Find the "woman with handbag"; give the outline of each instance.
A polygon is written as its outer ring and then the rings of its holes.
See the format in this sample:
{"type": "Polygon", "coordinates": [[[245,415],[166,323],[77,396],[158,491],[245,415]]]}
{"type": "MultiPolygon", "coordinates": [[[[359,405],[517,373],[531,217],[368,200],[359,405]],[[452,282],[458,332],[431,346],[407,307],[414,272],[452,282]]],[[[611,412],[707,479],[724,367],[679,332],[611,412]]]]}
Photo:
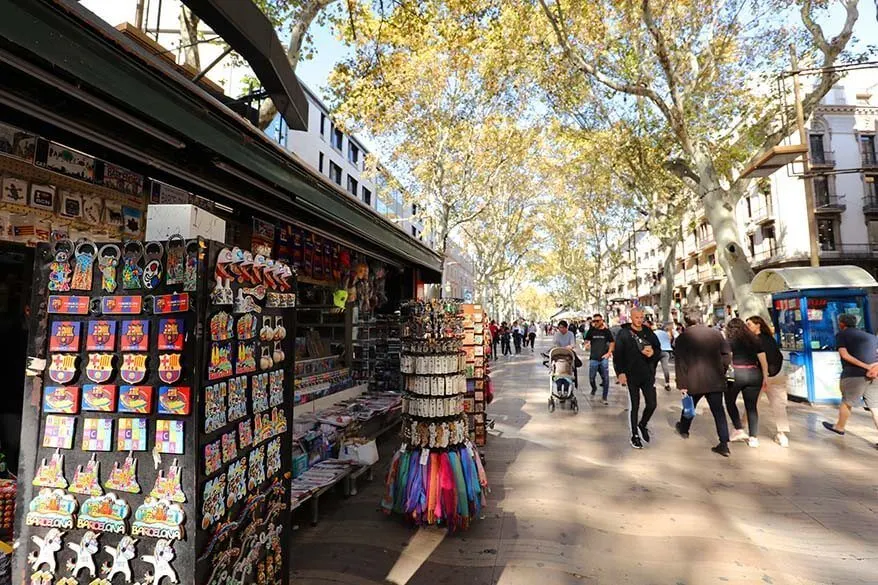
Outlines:
{"type": "Polygon", "coordinates": [[[731,436],[731,442],[747,440],[750,447],[758,447],[758,412],[757,408],[760,392],[767,389],[768,367],[765,352],[758,337],[752,333],[742,319],[732,318],[726,326],[726,337],[731,348],[732,356],[733,378],[725,395],[726,407],[735,429],[731,436]],[[736,402],[739,394],[743,395],[749,430],[749,434],[743,430],[742,420],[736,402]]]}
{"type": "Polygon", "coordinates": [[[769,377],[766,394],[773,412],[777,430],[775,441],[782,447],[789,447],[788,434],[790,430],[787,408],[787,389],[785,377],[777,378],[783,366],[783,355],[778,347],[770,327],[762,317],[754,315],[748,318],[746,323],[751,332],[755,334],[759,339],[766,356],[769,377]]]}

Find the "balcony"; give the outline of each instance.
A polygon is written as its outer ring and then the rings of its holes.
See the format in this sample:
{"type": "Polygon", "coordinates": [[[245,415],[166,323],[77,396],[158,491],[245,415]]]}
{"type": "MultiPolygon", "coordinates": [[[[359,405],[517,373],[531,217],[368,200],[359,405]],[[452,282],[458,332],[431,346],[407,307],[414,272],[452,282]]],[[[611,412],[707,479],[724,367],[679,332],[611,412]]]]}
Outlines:
{"type": "Polygon", "coordinates": [[[751,214],[749,220],[755,224],[760,225],[770,222],[774,220],[773,207],[770,198],[764,198],[762,201],[763,205],[751,209],[751,214]]]}
{"type": "Polygon", "coordinates": [[[834,152],[830,151],[812,151],[809,162],[812,168],[819,169],[817,168],[823,169],[834,168],[836,163],[834,156],[834,152]]]}
{"type": "Polygon", "coordinates": [[[878,157],[875,152],[863,152],[861,154],[862,168],[867,169],[878,169],[878,157]]]}
{"type": "Polygon", "coordinates": [[[866,259],[878,257],[878,242],[873,243],[853,244],[835,244],[829,249],[821,249],[819,253],[821,258],[832,259],[866,259]]]}
{"type": "Polygon", "coordinates": [[[691,284],[689,285],[698,283],[698,269],[694,266],[687,269],[686,272],[686,283],[691,284]]]}
{"type": "Polygon", "coordinates": [[[863,213],[866,215],[878,215],[878,194],[867,194],[863,200],[863,213]]]}
{"type": "Polygon", "coordinates": [[[846,205],[842,202],[838,196],[827,192],[818,190],[814,192],[815,206],[815,213],[832,214],[836,214],[843,213],[846,209],[846,205]]]}
{"type": "Polygon", "coordinates": [[[719,281],[723,279],[724,274],[720,264],[711,264],[699,266],[698,275],[698,280],[703,283],[719,281]]]}
{"type": "Polygon", "coordinates": [[[715,245],[715,238],[711,230],[710,232],[703,236],[698,238],[698,249],[702,251],[715,245]]]}
{"type": "Polygon", "coordinates": [[[778,261],[778,260],[786,255],[783,247],[775,247],[758,251],[751,257],[751,266],[754,268],[778,261]]]}

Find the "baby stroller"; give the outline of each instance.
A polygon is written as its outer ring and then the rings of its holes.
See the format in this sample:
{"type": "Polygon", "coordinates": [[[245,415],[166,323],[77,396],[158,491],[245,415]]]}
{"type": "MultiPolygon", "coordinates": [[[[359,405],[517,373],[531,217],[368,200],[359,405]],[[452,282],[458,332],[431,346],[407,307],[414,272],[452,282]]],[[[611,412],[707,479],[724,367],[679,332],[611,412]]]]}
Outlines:
{"type": "Polygon", "coordinates": [[[566,403],[570,408],[575,414],[579,412],[578,402],[574,392],[578,387],[578,378],[576,364],[576,356],[573,350],[566,348],[552,348],[548,354],[541,354],[548,359],[543,362],[550,370],[550,395],[548,401],[548,409],[550,413],[555,411],[557,401],[563,409],[566,403]]]}

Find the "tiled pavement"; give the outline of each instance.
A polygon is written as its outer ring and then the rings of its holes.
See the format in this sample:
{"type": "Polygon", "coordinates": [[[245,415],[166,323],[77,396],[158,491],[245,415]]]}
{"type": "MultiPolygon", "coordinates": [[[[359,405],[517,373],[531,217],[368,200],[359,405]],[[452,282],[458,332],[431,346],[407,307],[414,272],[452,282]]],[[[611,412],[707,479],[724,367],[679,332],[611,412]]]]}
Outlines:
{"type": "MultiPolygon", "coordinates": [[[[701,405],[688,442],[676,436],[672,425],[679,415],[679,393],[659,391],[659,408],[652,422],[653,442],[640,452],[628,446],[625,388],[613,385],[609,407],[581,398],[582,411],[546,413],[547,377],[538,354],[527,353],[498,361],[493,374],[497,394],[489,414],[496,419],[496,429],[485,452],[492,491],[486,516],[465,533],[449,536],[439,529],[415,530],[378,512],[384,469],[353,498],[326,501],[319,526],[302,525],[292,538],[292,582],[301,585],[451,584],[496,585],[628,584],[635,585],[768,584],[773,585],[878,584],[878,451],[873,447],[878,435],[863,410],[856,412],[845,438],[829,436],[819,422],[834,417],[834,408],[791,404],[791,447],[784,450],[770,440],[775,428],[766,401],[759,403],[763,444],[757,449],[734,443],[732,457],[726,460],[708,451],[717,439],[706,404],[701,405]]],[[[393,446],[389,440],[381,451],[386,464],[393,446]]]]}

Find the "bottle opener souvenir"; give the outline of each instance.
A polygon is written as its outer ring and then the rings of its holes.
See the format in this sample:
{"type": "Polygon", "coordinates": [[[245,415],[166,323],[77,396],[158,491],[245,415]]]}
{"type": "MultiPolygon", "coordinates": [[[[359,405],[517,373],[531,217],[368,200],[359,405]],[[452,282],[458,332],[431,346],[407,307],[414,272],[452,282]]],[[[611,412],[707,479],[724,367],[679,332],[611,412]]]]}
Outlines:
{"type": "Polygon", "coordinates": [[[77,507],[76,498],[60,489],[42,488],[28,505],[28,510],[25,521],[26,525],[53,528],[70,529],[74,528],[74,517],[77,507]]]}
{"type": "Polygon", "coordinates": [[[159,470],[154,486],[150,494],[153,498],[163,498],[173,502],[182,503],[186,503],[186,498],[181,486],[181,468],[177,463],[177,459],[174,459],[167,471],[159,470]]]}
{"type": "Polygon", "coordinates": [[[142,382],[146,376],[147,370],[146,364],[148,356],[145,354],[124,354],[120,371],[122,379],[127,383],[132,385],[142,382]]]}
{"type": "Polygon", "coordinates": [[[38,570],[43,565],[48,566],[50,573],[54,574],[56,571],[56,563],[55,554],[62,549],[62,539],[63,533],[56,528],[51,528],[47,533],[45,537],[31,536],[31,540],[35,543],[38,549],[29,556],[28,561],[34,571],[38,570]]]}
{"type": "Polygon", "coordinates": [[[71,449],[73,441],[76,418],[51,414],[46,416],[44,423],[44,428],[43,447],[61,449],[71,449]]]}
{"type": "Polygon", "coordinates": [[[171,285],[176,285],[183,284],[185,278],[186,264],[186,242],[180,234],[174,234],[169,239],[167,245],[167,257],[166,284],[171,285]]]}
{"type": "Polygon", "coordinates": [[[199,251],[201,246],[198,240],[190,240],[186,245],[186,259],[184,279],[183,285],[184,291],[193,292],[197,291],[199,258],[199,251]]]}
{"type": "Polygon", "coordinates": [[[184,450],[184,422],[181,420],[171,420],[161,419],[156,421],[155,445],[158,453],[173,454],[183,454],[184,450]]]}
{"type": "Polygon", "coordinates": [[[120,350],[124,352],[132,352],[130,351],[141,352],[148,351],[149,347],[149,321],[140,319],[135,320],[122,321],[120,350]]]}
{"type": "Polygon", "coordinates": [[[113,412],[116,407],[116,385],[84,385],[82,392],[82,410],[93,412],[113,412]]]}
{"type": "Polygon", "coordinates": [[[78,352],[80,347],[80,340],[81,322],[75,321],[56,321],[52,323],[49,350],[53,352],[78,352]]]}
{"type": "Polygon", "coordinates": [[[237,348],[238,349],[235,370],[236,375],[250,373],[256,371],[256,342],[239,342],[237,348]]]}
{"type": "Polygon", "coordinates": [[[227,384],[225,382],[206,387],[205,392],[205,433],[211,433],[221,428],[227,424],[226,413],[226,404],[227,384]]]}
{"type": "Polygon", "coordinates": [[[85,418],[83,424],[83,432],[81,448],[84,451],[112,451],[112,431],[113,419],[85,418]]]}
{"type": "Polygon", "coordinates": [[[44,457],[31,484],[35,486],[49,488],[57,488],[64,489],[68,487],[68,482],[64,476],[63,465],[64,458],[59,449],[55,451],[48,463],[44,457]]]}
{"type": "Polygon", "coordinates": [[[91,309],[91,299],[87,296],[72,296],[50,295],[48,299],[47,308],[47,313],[52,314],[81,315],[87,315],[91,309]]]}
{"type": "Polygon", "coordinates": [[[79,290],[90,291],[92,287],[94,265],[98,250],[94,243],[86,239],[81,239],[77,241],[74,253],[74,267],[70,286],[72,290],[79,290]]]}
{"type": "Polygon", "coordinates": [[[233,338],[234,334],[234,321],[230,314],[224,311],[220,311],[213,316],[210,321],[211,341],[226,341],[233,338]]]}
{"type": "Polygon", "coordinates": [[[76,528],[116,534],[126,534],[126,520],[130,513],[130,508],[128,504],[113,493],[108,493],[100,496],[93,496],[87,499],[82,504],[76,522],[76,528]]]}
{"type": "MultiPolygon", "coordinates": [[[[180,379],[182,370],[181,361],[181,354],[177,353],[170,354],[159,354],[159,366],[158,371],[160,379],[167,384],[172,384],[176,382],[180,379]]],[[[160,410],[161,408],[161,394],[160,396],[160,410]]]]}
{"type": "Polygon", "coordinates": [[[223,434],[221,438],[222,448],[222,457],[223,463],[228,463],[237,458],[237,444],[236,431],[232,430],[231,432],[223,434]]]}
{"type": "Polygon", "coordinates": [[[66,414],[78,414],[80,403],[80,391],[79,387],[73,386],[46,386],[43,392],[43,407],[42,409],[44,413],[66,414]]]}
{"type": "MultiPolygon", "coordinates": [[[[91,578],[96,576],[96,568],[94,563],[93,556],[99,552],[99,548],[98,535],[92,531],[86,531],[83,535],[79,543],[67,543],[67,547],[76,554],[76,561],[68,560],[67,567],[68,571],[76,578],[82,570],[86,570],[91,578]]],[[[74,580],[74,585],[79,583],[74,580]]]]}
{"type": "Polygon", "coordinates": [[[141,489],[136,477],[137,460],[129,453],[122,466],[115,462],[110,474],[110,476],[104,484],[106,488],[134,494],[140,493],[141,489]]]}
{"type": "Polygon", "coordinates": [[[214,380],[221,379],[229,376],[233,374],[232,361],[232,344],[227,341],[222,343],[211,343],[211,354],[208,372],[208,380],[214,380]]]}
{"type": "Polygon", "coordinates": [[[113,375],[113,364],[114,354],[110,353],[96,353],[89,354],[86,372],[88,379],[96,383],[101,384],[111,379],[113,375]]]}
{"type": "Polygon", "coordinates": [[[153,297],[153,313],[159,315],[164,314],[179,313],[188,311],[190,307],[190,298],[187,292],[162,295],[158,295],[153,297]]]}
{"type": "Polygon", "coordinates": [[[159,388],[158,414],[185,416],[190,413],[191,395],[191,391],[189,387],[172,387],[164,386],[159,388]]]}
{"type": "Polygon", "coordinates": [[[220,520],[225,514],[226,475],[222,474],[216,478],[205,483],[202,501],[202,522],[201,526],[203,530],[207,530],[210,526],[220,520]]]}
{"type": "Polygon", "coordinates": [[[101,273],[101,286],[103,291],[109,293],[115,292],[118,286],[117,275],[117,269],[121,256],[121,251],[117,245],[111,244],[107,244],[102,246],[98,253],[98,266],[101,273]]]}
{"type": "Polygon", "coordinates": [[[262,309],[251,296],[244,296],[242,289],[239,289],[234,305],[234,314],[252,312],[261,313],[262,309]]]}
{"type": "Polygon", "coordinates": [[[119,393],[119,412],[124,413],[150,414],[152,410],[152,386],[121,386],[119,393]]]}
{"type": "Polygon", "coordinates": [[[184,341],[185,323],[183,319],[177,318],[164,318],[159,321],[158,340],[158,344],[157,349],[163,351],[171,350],[176,351],[181,351],[184,347],[184,341]]]}
{"type": "Polygon", "coordinates": [[[256,319],[255,315],[251,313],[248,313],[238,318],[236,326],[237,340],[248,340],[253,339],[256,335],[256,319]]]}
{"type": "Polygon", "coordinates": [[[52,249],[53,260],[49,265],[49,275],[48,290],[55,292],[65,292],[71,290],[71,277],[72,269],[70,263],[74,250],[74,245],[69,239],[63,239],[56,242],[52,249]]]}
{"type": "MultiPolygon", "coordinates": [[[[147,437],[148,433],[147,420],[144,418],[120,418],[118,421],[116,450],[130,453],[134,451],[147,451],[147,437]]],[[[109,481],[106,486],[112,489],[119,489],[123,491],[128,491],[121,488],[110,486],[109,481]]]]}
{"type": "Polygon", "coordinates": [[[211,294],[211,302],[215,305],[230,305],[234,304],[234,295],[230,285],[231,281],[235,276],[230,272],[230,267],[233,261],[232,251],[226,248],[221,250],[218,256],[215,269],[215,287],[211,294]]]}
{"type": "Polygon", "coordinates": [[[130,240],[125,242],[122,248],[122,288],[126,290],[133,290],[140,289],[142,284],[143,268],[139,265],[144,253],[143,243],[135,240],[130,240]]]}
{"type": "Polygon", "coordinates": [[[206,445],[204,449],[205,471],[205,475],[209,476],[212,475],[221,469],[222,465],[222,451],[221,440],[218,440],[206,445]]]}
{"type": "Polygon", "coordinates": [[[77,365],[79,356],[75,354],[52,354],[49,370],[49,376],[51,380],[59,384],[66,384],[72,381],[76,376],[78,370],[77,365]]]}
{"type": "Polygon", "coordinates": [[[140,314],[143,309],[143,297],[136,295],[131,295],[127,296],[109,296],[100,298],[100,312],[104,315],[131,315],[140,314]]]}
{"type": "Polygon", "coordinates": [[[171,583],[175,584],[179,582],[177,575],[171,564],[175,557],[172,543],[168,540],[164,538],[160,538],[156,543],[152,555],[141,556],[142,562],[152,565],[151,578],[152,585],[161,585],[162,580],[166,579],[171,583]]]}
{"type": "Polygon", "coordinates": [[[267,292],[265,287],[260,284],[255,287],[250,287],[241,289],[244,295],[248,295],[253,297],[258,300],[263,300],[265,297],[267,292]]]}
{"type": "Polygon", "coordinates": [[[115,348],[116,332],[116,322],[112,320],[105,320],[93,320],[88,323],[86,347],[86,351],[113,351],[115,348]]]}
{"type": "Polygon", "coordinates": [[[107,574],[106,580],[111,584],[116,574],[121,574],[124,578],[126,583],[131,583],[131,572],[130,563],[136,556],[136,546],[137,540],[127,536],[123,536],[120,540],[116,547],[104,546],[104,550],[112,557],[112,564],[107,568],[105,565],[104,569],[107,574]]]}
{"type": "Polygon", "coordinates": [[[235,503],[244,499],[247,497],[247,457],[245,456],[230,465],[228,475],[228,495],[226,503],[230,509],[235,503]]]}
{"type": "Polygon", "coordinates": [[[104,493],[99,483],[99,463],[96,459],[96,454],[92,454],[84,469],[82,465],[78,466],[71,484],[68,491],[78,494],[94,496],[100,496],[104,493]]]}

